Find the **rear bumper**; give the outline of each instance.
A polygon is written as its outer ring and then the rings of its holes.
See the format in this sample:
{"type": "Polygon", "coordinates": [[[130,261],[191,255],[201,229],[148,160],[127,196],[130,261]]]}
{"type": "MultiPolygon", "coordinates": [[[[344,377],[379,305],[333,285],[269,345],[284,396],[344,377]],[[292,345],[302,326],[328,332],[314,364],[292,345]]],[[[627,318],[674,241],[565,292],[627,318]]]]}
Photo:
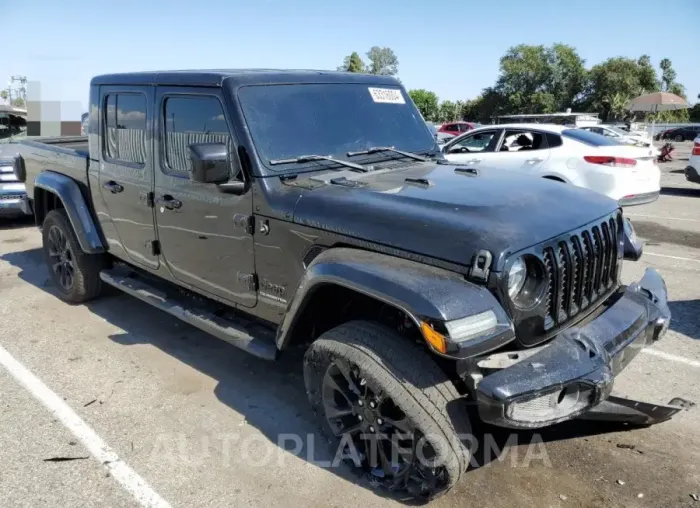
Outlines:
{"type": "Polygon", "coordinates": [[[667,292],[664,280],[655,270],[648,268],[642,280],[627,287],[605,311],[587,324],[565,330],[547,345],[532,352],[524,351],[520,360],[483,378],[477,386],[477,401],[480,417],[487,423],[510,428],[538,428],[575,418],[589,411],[610,397],[615,378],[643,348],[660,339],[665,333],[670,322],[670,311],[667,304],[667,292]]]}
{"type": "Polygon", "coordinates": [[[618,201],[621,206],[628,206],[639,205],[649,203],[655,201],[659,198],[660,191],[655,191],[641,194],[637,194],[629,196],[622,198],[618,201]]]}
{"type": "Polygon", "coordinates": [[[693,166],[689,166],[685,168],[685,174],[686,180],[695,183],[699,183],[700,185],[700,177],[699,170],[693,167],[693,166]]]}

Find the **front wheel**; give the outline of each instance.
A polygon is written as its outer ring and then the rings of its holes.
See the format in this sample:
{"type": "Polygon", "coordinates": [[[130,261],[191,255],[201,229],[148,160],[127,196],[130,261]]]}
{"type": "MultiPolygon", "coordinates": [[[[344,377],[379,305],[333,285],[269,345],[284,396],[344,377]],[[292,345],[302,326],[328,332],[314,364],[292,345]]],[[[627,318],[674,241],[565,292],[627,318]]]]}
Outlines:
{"type": "Polygon", "coordinates": [[[99,273],[103,266],[103,256],[86,254],[81,249],[74,231],[64,209],[54,209],[47,214],[42,227],[43,247],[45,260],[52,279],[58,291],[58,296],[63,300],[70,303],[80,303],[100,295],[101,283],[99,273]]]}
{"type": "Polygon", "coordinates": [[[472,436],[465,402],[459,396],[453,384],[427,353],[392,330],[373,323],[354,320],[327,331],[308,348],[304,361],[304,379],[309,400],[320,421],[323,432],[336,446],[336,456],[347,459],[366,474],[370,481],[413,500],[427,501],[442,495],[454,486],[468,466],[469,453],[463,442],[472,436]]]}
{"type": "Polygon", "coordinates": [[[675,136],[674,139],[676,142],[680,142],[684,141],[684,139],[683,135],[679,134],[675,136]]]}

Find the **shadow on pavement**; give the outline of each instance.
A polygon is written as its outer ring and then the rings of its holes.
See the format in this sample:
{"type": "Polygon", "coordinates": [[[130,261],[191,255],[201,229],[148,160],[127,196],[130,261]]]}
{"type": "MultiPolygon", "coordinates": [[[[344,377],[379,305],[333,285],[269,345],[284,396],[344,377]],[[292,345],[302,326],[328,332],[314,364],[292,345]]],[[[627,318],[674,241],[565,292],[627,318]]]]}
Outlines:
{"type": "MultiPolygon", "coordinates": [[[[297,349],[286,352],[275,362],[268,362],[254,357],[169,316],[136,299],[115,291],[84,306],[125,332],[109,336],[112,341],[125,346],[149,344],[217,381],[214,393],[222,403],[245,417],[246,424],[254,426],[272,443],[319,467],[326,469],[346,480],[366,488],[383,497],[405,502],[392,493],[373,487],[370,481],[344,464],[331,466],[337,453],[320,434],[316,420],[307,401],[302,374],[303,351],[297,349]],[[301,449],[288,439],[290,435],[301,436],[301,449]]],[[[512,446],[554,442],[606,433],[623,431],[633,428],[617,424],[606,424],[576,421],[537,431],[515,431],[483,425],[473,414],[472,422],[474,458],[469,469],[473,470],[501,460],[512,446]]],[[[56,294],[44,264],[42,252],[39,248],[2,255],[1,259],[21,269],[20,278],[52,295],[56,294]]]]}
{"type": "Polygon", "coordinates": [[[700,340],[700,299],[690,300],[674,301],[668,302],[672,317],[670,325],[671,329],[688,337],[695,340],[700,340]]]}
{"type": "Polygon", "coordinates": [[[34,216],[23,216],[15,218],[0,217],[0,231],[7,230],[23,228],[27,227],[34,226],[34,216]]]}
{"type": "Polygon", "coordinates": [[[662,187],[660,192],[662,195],[666,195],[684,197],[696,197],[700,198],[700,184],[697,188],[675,187],[662,187]]]}

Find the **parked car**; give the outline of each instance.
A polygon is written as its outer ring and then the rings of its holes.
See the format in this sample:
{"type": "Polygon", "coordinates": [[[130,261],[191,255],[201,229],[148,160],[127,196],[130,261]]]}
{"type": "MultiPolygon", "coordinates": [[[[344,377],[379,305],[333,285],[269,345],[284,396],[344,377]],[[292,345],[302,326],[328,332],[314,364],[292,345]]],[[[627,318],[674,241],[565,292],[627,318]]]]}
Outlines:
{"type": "Polygon", "coordinates": [[[613,139],[579,128],[545,124],[511,124],[509,125],[484,126],[458,137],[444,145],[442,149],[447,160],[481,169],[504,169],[568,183],[602,193],[624,205],[647,203],[656,200],[660,193],[660,172],[652,149],[621,144],[613,139]]]}
{"type": "Polygon", "coordinates": [[[592,126],[579,127],[582,129],[611,138],[621,143],[644,147],[651,148],[653,155],[658,156],[660,153],[659,149],[653,146],[649,138],[639,133],[631,132],[615,126],[607,125],[598,125],[592,126]]]}
{"type": "Polygon", "coordinates": [[[679,142],[691,140],[695,139],[700,133],[700,125],[691,125],[665,130],[655,136],[655,139],[670,139],[679,142]]]}
{"type": "Polygon", "coordinates": [[[457,136],[465,132],[467,132],[475,128],[475,124],[470,122],[460,121],[456,122],[450,122],[442,124],[438,130],[438,131],[455,136],[457,136]]]}
{"type": "Polygon", "coordinates": [[[451,139],[455,137],[454,135],[443,132],[439,132],[436,126],[431,122],[426,122],[438,145],[441,146],[451,139]]]}
{"type": "Polygon", "coordinates": [[[694,145],[690,156],[688,165],[685,169],[685,175],[687,180],[694,183],[700,183],[700,135],[694,141],[694,145]]]}
{"type": "Polygon", "coordinates": [[[580,417],[656,423],[680,411],[676,405],[649,405],[611,395],[615,377],[641,349],[664,336],[671,320],[664,280],[649,267],[639,282],[625,287],[620,281],[623,259],[639,260],[642,248],[617,202],[597,193],[505,171],[479,171],[446,162],[404,88],[392,77],[328,72],[236,70],[126,73],[98,76],[91,80],[90,109],[99,125],[86,137],[22,141],[13,165],[16,175],[27,184],[29,200],[42,234],[45,259],[59,298],[75,304],[96,298],[107,284],[263,359],[272,360],[291,348],[305,348],[303,371],[308,398],[322,428],[353,465],[382,485],[408,498],[431,499],[449,490],[465,472],[469,463],[470,403],[484,421],[503,427],[533,429],[580,417]]]}

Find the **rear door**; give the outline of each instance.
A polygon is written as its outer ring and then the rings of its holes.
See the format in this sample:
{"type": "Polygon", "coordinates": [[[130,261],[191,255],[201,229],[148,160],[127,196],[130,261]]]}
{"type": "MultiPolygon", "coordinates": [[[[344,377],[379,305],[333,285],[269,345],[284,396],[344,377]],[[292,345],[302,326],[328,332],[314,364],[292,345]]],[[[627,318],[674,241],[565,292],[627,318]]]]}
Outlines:
{"type": "Polygon", "coordinates": [[[550,156],[550,151],[547,144],[546,133],[537,130],[512,128],[506,129],[499,144],[492,155],[488,160],[489,167],[500,169],[523,172],[536,175],[544,169],[550,156]]]}
{"type": "Polygon", "coordinates": [[[148,127],[153,123],[153,87],[102,86],[100,90],[100,130],[99,191],[108,214],[97,214],[110,248],[114,253],[135,263],[153,269],[159,268],[159,260],[154,250],[155,231],[153,210],[149,198],[152,189],[154,175],[152,139],[148,127]]]}
{"type": "Polygon", "coordinates": [[[191,164],[188,154],[188,146],[193,143],[225,143],[229,148],[230,158],[237,157],[237,145],[232,130],[225,99],[220,88],[159,87],[156,94],[156,102],[158,109],[158,154],[155,184],[155,210],[160,247],[167,266],[175,278],[201,291],[247,307],[253,307],[257,301],[257,291],[255,285],[254,247],[252,233],[253,199],[251,190],[242,195],[227,194],[220,191],[216,184],[194,182],[189,179],[191,164]]]}

